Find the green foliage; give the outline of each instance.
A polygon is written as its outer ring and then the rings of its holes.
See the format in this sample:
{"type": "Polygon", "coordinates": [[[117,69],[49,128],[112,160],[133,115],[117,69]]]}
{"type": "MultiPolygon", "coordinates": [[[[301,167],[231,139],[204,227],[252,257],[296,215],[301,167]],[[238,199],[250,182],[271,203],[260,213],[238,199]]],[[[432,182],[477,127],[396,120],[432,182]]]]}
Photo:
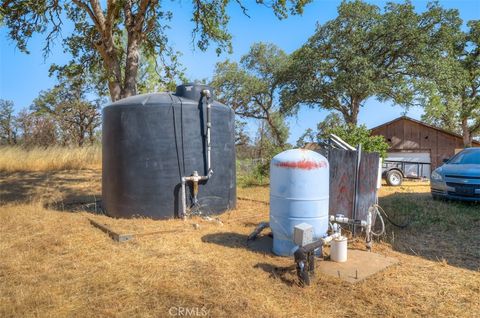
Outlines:
{"type": "Polygon", "coordinates": [[[340,126],[329,129],[329,132],[338,136],[348,143],[355,146],[362,144],[362,151],[367,152],[378,152],[382,158],[386,158],[387,151],[389,147],[383,136],[372,136],[369,129],[365,125],[355,126],[348,124],[345,126],[340,126]]]}
{"type": "Polygon", "coordinates": [[[342,2],[338,9],[338,17],[318,26],[314,35],[299,49],[293,53],[285,78],[286,83],[282,92],[282,105],[284,112],[295,113],[301,105],[317,106],[322,108],[339,112],[347,123],[356,125],[359,111],[369,97],[375,97],[381,100],[389,100],[402,105],[410,105],[415,102],[418,78],[430,64],[444,54],[452,35],[461,23],[456,10],[444,10],[436,3],[430,4],[425,12],[417,13],[411,2],[399,3],[388,3],[383,11],[379,7],[358,0],[342,2]]]}
{"type": "Polygon", "coordinates": [[[249,143],[250,139],[249,135],[245,132],[245,127],[247,124],[246,122],[236,119],[235,122],[235,145],[238,146],[245,145],[249,143]]]}
{"type": "Polygon", "coordinates": [[[177,52],[177,54],[171,58],[171,65],[167,65],[166,63],[160,64],[155,56],[149,56],[144,54],[140,55],[139,68],[137,79],[138,94],[144,94],[153,92],[170,91],[175,91],[177,83],[177,80],[181,82],[187,82],[183,69],[178,60],[180,53],[177,52]]]}
{"type": "Polygon", "coordinates": [[[279,111],[279,102],[277,98],[281,84],[280,78],[288,62],[288,58],[287,54],[273,44],[257,43],[251,47],[249,52],[241,58],[240,63],[225,61],[217,64],[214,76],[211,84],[217,89],[217,96],[218,100],[232,108],[236,114],[243,118],[251,118],[263,121],[268,125],[269,135],[281,149],[285,146],[288,135],[288,128],[284,123],[283,115],[279,111]]]}
{"type": "MultiPolygon", "coordinates": [[[[76,76],[90,77],[103,84],[104,90],[107,86],[113,101],[136,94],[138,81],[143,77],[138,75],[141,57],[148,61],[152,58],[162,71],[162,81],[169,82],[179,74],[178,53],[169,45],[167,33],[173,13],[163,8],[161,0],[135,0],[127,1],[109,0],[103,1],[93,0],[89,1],[83,0],[3,0],[0,7],[0,17],[2,22],[9,30],[9,37],[14,40],[21,51],[28,53],[28,40],[35,34],[45,34],[43,52],[46,57],[51,51],[53,45],[61,34],[63,39],[62,44],[64,51],[70,53],[71,59],[66,65],[53,67],[52,72],[75,72],[76,76]],[[74,27],[70,34],[63,28],[65,20],[71,21],[74,27]]],[[[237,3],[247,15],[247,9],[242,0],[192,0],[192,20],[195,25],[193,32],[194,41],[201,50],[205,50],[213,43],[217,44],[217,53],[227,50],[231,51],[231,37],[227,28],[229,20],[227,9],[231,2],[237,3]]],[[[272,11],[280,18],[286,17],[288,13],[301,14],[305,5],[312,0],[274,0],[271,4],[272,11]]],[[[258,0],[256,4],[265,4],[263,0],[258,0]]]]}
{"type": "MultiPolygon", "coordinates": [[[[316,132],[310,129],[304,135],[312,141],[321,142],[327,140],[332,133],[336,135],[351,145],[355,147],[360,144],[362,145],[362,150],[366,152],[378,152],[382,158],[385,158],[389,146],[383,136],[372,136],[369,129],[364,125],[356,126],[346,123],[340,115],[336,113],[330,113],[323,122],[318,123],[316,132]]],[[[305,144],[305,138],[298,141],[298,144],[301,146],[305,144]]]]}
{"type": "MultiPolygon", "coordinates": [[[[195,23],[194,35],[200,36],[197,40],[197,46],[202,50],[206,50],[209,46],[211,41],[217,43],[217,55],[226,50],[230,52],[232,51],[231,41],[232,37],[228,31],[227,26],[230,19],[226,9],[232,0],[193,0],[194,9],[192,21],[195,23]]],[[[302,14],[304,6],[313,0],[275,0],[268,3],[275,15],[280,19],[286,18],[289,13],[293,15],[298,14],[302,14]]],[[[246,4],[241,0],[236,0],[236,2],[248,17],[248,9],[246,4]]],[[[257,0],[257,4],[267,5],[266,1],[262,0],[257,0]]]]}
{"type": "MultiPolygon", "coordinates": [[[[333,132],[330,130],[344,129],[347,125],[342,117],[337,113],[329,113],[331,114],[327,115],[325,119],[317,124],[317,137],[316,135],[317,140],[325,140],[329,138],[329,135],[333,132]]],[[[357,145],[352,143],[353,146],[357,145]]]]}
{"type": "Polygon", "coordinates": [[[462,134],[461,118],[462,110],[462,104],[460,99],[450,95],[443,95],[437,91],[430,91],[428,98],[425,99],[424,110],[424,114],[422,114],[422,120],[427,123],[444,129],[454,133],[462,134]]]}
{"type": "Polygon", "coordinates": [[[307,143],[311,143],[316,142],[316,134],[314,130],[310,128],[308,128],[298,139],[296,143],[296,147],[299,148],[300,148],[304,147],[307,143]]]}
{"type": "Polygon", "coordinates": [[[63,77],[61,82],[49,90],[40,92],[39,96],[34,100],[31,106],[32,115],[37,117],[43,117],[52,121],[56,127],[56,134],[61,144],[73,144],[81,146],[87,141],[91,144],[95,143],[96,130],[100,125],[100,106],[103,102],[101,98],[92,101],[87,99],[89,87],[83,78],[73,77],[74,78],[63,77]]]}
{"type": "Polygon", "coordinates": [[[0,144],[4,144],[11,145],[15,144],[17,142],[16,138],[17,136],[16,121],[14,113],[14,105],[13,101],[8,100],[0,99],[0,144]]]}
{"type": "Polygon", "coordinates": [[[464,140],[464,146],[471,146],[473,138],[480,136],[480,20],[468,22],[469,31],[465,33],[458,29],[450,44],[446,54],[437,59],[427,70],[423,87],[423,97],[422,104],[425,108],[425,113],[422,118],[425,121],[450,131],[463,134],[464,140]]]}
{"type": "Polygon", "coordinates": [[[261,173],[259,167],[262,164],[255,164],[249,159],[245,159],[241,160],[237,160],[237,185],[241,187],[245,187],[260,186],[268,184],[269,180],[269,176],[261,173]]]}
{"type": "Polygon", "coordinates": [[[270,163],[273,157],[279,153],[291,147],[289,144],[285,143],[281,144],[277,143],[274,137],[279,131],[285,139],[288,137],[288,127],[285,122],[284,117],[278,112],[272,114],[273,121],[275,124],[275,132],[270,125],[261,125],[259,128],[258,135],[256,139],[256,148],[258,152],[257,158],[260,158],[261,160],[255,169],[255,174],[263,177],[269,175],[270,163]]]}

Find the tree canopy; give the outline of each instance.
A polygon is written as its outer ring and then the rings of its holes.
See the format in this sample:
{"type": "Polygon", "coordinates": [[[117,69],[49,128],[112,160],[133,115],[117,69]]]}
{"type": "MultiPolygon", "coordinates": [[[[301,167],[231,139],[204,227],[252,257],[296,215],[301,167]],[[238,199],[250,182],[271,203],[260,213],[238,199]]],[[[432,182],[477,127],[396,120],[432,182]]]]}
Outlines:
{"type": "Polygon", "coordinates": [[[299,49],[293,53],[289,68],[285,74],[286,83],[282,93],[283,111],[295,113],[301,104],[316,106],[341,113],[347,124],[356,125],[359,111],[368,98],[375,97],[382,101],[389,100],[401,105],[411,105],[416,101],[417,81],[431,63],[444,54],[452,35],[461,23],[456,10],[444,10],[437,3],[429,4],[426,12],[418,13],[410,2],[400,3],[388,3],[383,11],[379,7],[358,0],[350,2],[342,2],[338,9],[338,17],[318,26],[314,35],[299,49]]]}
{"type": "Polygon", "coordinates": [[[383,136],[372,136],[369,129],[364,125],[358,126],[346,123],[342,117],[337,113],[333,112],[326,116],[324,120],[318,123],[316,131],[309,129],[301,136],[297,142],[298,147],[304,146],[308,142],[326,142],[331,134],[335,134],[351,145],[355,147],[360,144],[362,145],[362,150],[366,152],[378,152],[385,159],[389,146],[383,136]]]}
{"type": "Polygon", "coordinates": [[[283,148],[288,137],[288,128],[285,124],[283,115],[280,113],[279,94],[281,85],[280,76],[287,64],[288,59],[288,55],[276,46],[272,44],[260,43],[256,43],[251,47],[249,52],[241,58],[240,63],[232,62],[228,60],[217,64],[212,82],[217,91],[217,98],[223,103],[229,106],[234,110],[235,114],[243,118],[251,118],[261,120],[266,122],[268,126],[268,131],[275,144],[283,148]]]}
{"type": "Polygon", "coordinates": [[[0,99],[0,144],[12,145],[17,143],[17,136],[16,121],[14,113],[14,105],[13,101],[8,100],[0,99]]]}
{"type": "Polygon", "coordinates": [[[451,42],[452,49],[446,54],[437,59],[429,69],[429,75],[425,85],[425,96],[424,100],[425,114],[421,117],[425,121],[443,128],[463,135],[464,146],[471,147],[473,138],[480,136],[480,19],[468,23],[469,30],[465,32],[458,30],[456,40],[451,42]]]}
{"type": "MultiPolygon", "coordinates": [[[[141,55],[148,59],[154,57],[163,78],[168,80],[176,75],[178,70],[178,53],[169,45],[167,32],[173,13],[164,8],[162,0],[71,0],[2,0],[0,15],[4,24],[9,30],[9,37],[14,40],[21,51],[28,52],[28,40],[37,33],[45,36],[44,54],[48,55],[62,31],[64,51],[70,53],[71,61],[66,65],[54,66],[52,71],[94,77],[96,82],[107,84],[112,101],[136,94],[138,89],[139,66],[141,55]],[[67,20],[73,25],[73,30],[69,31],[67,20]]],[[[205,50],[212,44],[216,44],[217,53],[231,50],[231,36],[227,27],[229,20],[227,8],[231,2],[238,4],[244,12],[248,14],[247,3],[241,0],[192,0],[192,20],[194,25],[193,34],[196,44],[201,50],[205,50]]],[[[301,14],[305,5],[312,0],[259,0],[255,3],[270,6],[277,17],[284,18],[289,14],[301,14]]]]}
{"type": "Polygon", "coordinates": [[[64,78],[63,81],[48,90],[40,92],[39,96],[34,100],[31,106],[32,115],[37,116],[45,116],[51,118],[56,126],[56,134],[63,144],[74,144],[82,147],[87,140],[90,144],[94,143],[96,130],[101,125],[100,116],[100,106],[103,100],[99,99],[89,100],[88,97],[89,87],[82,78],[64,78]]]}

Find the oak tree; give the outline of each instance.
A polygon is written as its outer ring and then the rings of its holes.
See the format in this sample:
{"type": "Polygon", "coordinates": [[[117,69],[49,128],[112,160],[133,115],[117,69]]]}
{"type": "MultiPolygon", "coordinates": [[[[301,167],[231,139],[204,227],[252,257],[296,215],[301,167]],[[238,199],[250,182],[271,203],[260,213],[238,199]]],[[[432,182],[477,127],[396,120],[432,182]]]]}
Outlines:
{"type": "Polygon", "coordinates": [[[100,106],[103,100],[97,98],[92,100],[88,100],[88,92],[91,90],[82,78],[66,78],[51,89],[40,92],[39,96],[34,100],[31,109],[35,117],[48,117],[54,120],[57,128],[57,134],[60,139],[62,144],[74,144],[78,146],[83,146],[87,141],[92,145],[95,141],[95,136],[96,130],[101,124],[100,106]]]}
{"type": "Polygon", "coordinates": [[[473,139],[480,136],[480,19],[468,23],[469,31],[463,32],[458,28],[458,41],[452,41],[452,49],[433,63],[429,69],[427,88],[424,100],[425,113],[421,118],[427,122],[456,133],[462,134],[464,146],[471,147],[473,139]]]}
{"type": "Polygon", "coordinates": [[[294,113],[303,105],[337,111],[341,114],[347,124],[356,125],[360,109],[368,98],[374,97],[382,101],[389,100],[401,105],[410,105],[415,102],[417,91],[416,85],[428,62],[436,59],[443,54],[449,40],[449,35],[461,23],[456,10],[445,10],[436,3],[430,4],[425,12],[417,13],[411,2],[399,3],[388,3],[383,11],[377,6],[357,0],[349,2],[342,2],[338,9],[338,17],[318,26],[314,35],[299,49],[292,54],[290,65],[285,74],[286,83],[282,92],[282,102],[284,111],[294,113]]]}
{"type": "Polygon", "coordinates": [[[335,134],[351,145],[355,147],[361,144],[362,146],[362,151],[369,152],[378,152],[385,159],[389,146],[383,136],[372,136],[369,129],[364,125],[359,126],[346,123],[342,117],[338,113],[334,112],[328,115],[324,120],[318,123],[316,131],[309,129],[300,138],[297,143],[301,146],[305,145],[306,142],[316,142],[325,143],[329,138],[331,134],[335,134]]]}
{"type": "MultiPolygon", "coordinates": [[[[136,94],[138,90],[137,86],[140,56],[143,54],[146,58],[154,57],[161,65],[164,76],[169,76],[176,72],[177,61],[177,52],[169,45],[167,32],[173,13],[163,7],[166,1],[158,0],[34,0],[2,0],[0,15],[2,22],[9,30],[9,37],[14,40],[21,51],[28,52],[28,40],[37,33],[45,35],[44,55],[48,55],[60,34],[64,37],[62,45],[65,51],[71,54],[71,60],[67,65],[53,67],[58,71],[76,71],[77,75],[88,72],[90,76],[95,76],[99,82],[107,83],[112,102],[136,94]]],[[[196,44],[201,50],[206,50],[212,43],[216,44],[218,53],[231,49],[231,36],[227,28],[229,20],[227,8],[231,2],[238,4],[244,12],[248,14],[247,2],[242,0],[192,0],[192,19],[194,26],[193,33],[196,44]]],[[[284,18],[289,14],[301,14],[305,5],[312,0],[257,0],[256,4],[268,5],[279,18],[284,18]]]]}
{"type": "Polygon", "coordinates": [[[12,145],[17,143],[17,135],[16,118],[14,112],[14,105],[13,101],[8,100],[0,99],[0,144],[12,145]]]}
{"type": "Polygon", "coordinates": [[[260,43],[256,43],[251,47],[249,52],[241,58],[240,63],[228,61],[221,62],[216,65],[214,76],[211,84],[216,88],[218,100],[229,106],[234,110],[235,114],[243,118],[249,118],[264,121],[268,126],[268,131],[275,144],[282,148],[286,145],[286,141],[288,137],[288,128],[285,124],[283,115],[280,112],[279,94],[281,86],[280,75],[287,64],[288,59],[288,55],[276,46],[272,44],[260,43]]]}

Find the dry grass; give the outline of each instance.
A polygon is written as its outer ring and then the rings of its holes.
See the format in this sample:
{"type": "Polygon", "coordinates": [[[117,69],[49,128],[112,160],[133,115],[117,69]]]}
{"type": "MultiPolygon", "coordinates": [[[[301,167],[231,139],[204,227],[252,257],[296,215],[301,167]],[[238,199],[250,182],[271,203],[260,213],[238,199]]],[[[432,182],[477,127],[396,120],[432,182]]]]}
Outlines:
{"type": "Polygon", "coordinates": [[[20,147],[5,147],[0,147],[0,171],[14,172],[19,171],[46,171],[72,169],[81,169],[92,168],[101,166],[101,147],[97,146],[75,147],[59,147],[37,148],[27,149],[20,147]]]}
{"type": "MultiPolygon", "coordinates": [[[[311,287],[303,289],[297,286],[291,259],[278,257],[246,244],[246,237],[257,223],[268,218],[268,205],[253,201],[239,200],[237,209],[221,215],[222,225],[197,219],[187,220],[154,221],[146,219],[122,220],[84,212],[75,213],[45,207],[48,202],[67,202],[77,194],[85,200],[93,200],[100,190],[98,170],[88,170],[81,172],[66,172],[50,173],[45,179],[34,173],[2,175],[2,188],[13,186],[17,179],[33,179],[31,195],[26,197],[20,193],[0,196],[0,317],[168,317],[170,308],[176,306],[205,308],[211,317],[403,317],[407,316],[442,317],[475,317],[480,311],[480,272],[470,266],[470,256],[479,263],[480,255],[467,256],[454,252],[463,242],[454,240],[450,246],[444,236],[430,236],[438,224],[425,224],[419,219],[414,220],[409,235],[415,235],[410,246],[416,253],[407,252],[395,247],[407,237],[396,230],[394,244],[384,242],[375,244],[375,252],[399,258],[400,263],[354,286],[333,277],[318,275],[311,287]],[[139,233],[176,229],[177,232],[142,237],[126,243],[115,243],[104,234],[90,225],[87,217],[109,224],[116,231],[139,233]],[[429,246],[438,255],[437,261],[428,250],[424,255],[419,246],[429,246]],[[52,187],[51,196],[42,196],[42,192],[52,187]],[[450,261],[452,255],[456,257],[453,266],[450,261]]],[[[441,215],[449,209],[449,203],[429,200],[426,186],[409,185],[402,188],[382,190],[381,204],[387,206],[389,211],[396,211],[397,198],[407,201],[415,197],[416,213],[430,213],[441,215]]],[[[442,228],[444,232],[460,233],[464,231],[473,236],[473,244],[478,244],[479,206],[469,206],[477,215],[460,210],[473,226],[442,228]]],[[[268,202],[268,187],[239,189],[239,196],[268,202]]],[[[356,247],[363,248],[363,244],[357,241],[356,247]]]]}

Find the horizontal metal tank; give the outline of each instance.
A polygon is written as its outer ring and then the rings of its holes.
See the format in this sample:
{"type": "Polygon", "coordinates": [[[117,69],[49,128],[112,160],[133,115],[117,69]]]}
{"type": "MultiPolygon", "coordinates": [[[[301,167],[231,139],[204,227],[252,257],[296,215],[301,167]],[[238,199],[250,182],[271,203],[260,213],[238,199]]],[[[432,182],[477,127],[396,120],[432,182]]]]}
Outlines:
{"type": "Polygon", "coordinates": [[[328,231],[329,201],[329,165],[327,159],[321,155],[313,151],[302,149],[293,149],[282,152],[272,159],[270,167],[270,225],[273,235],[273,253],[282,256],[289,256],[293,254],[296,247],[293,241],[294,227],[301,223],[308,223],[314,227],[314,239],[322,238],[328,231]]]}
{"type": "MultiPolygon", "coordinates": [[[[206,89],[213,93],[209,86],[188,84],[177,87],[176,93],[158,93],[139,95],[123,99],[103,108],[103,128],[102,144],[103,148],[102,201],[107,214],[116,217],[146,217],[156,219],[164,219],[179,216],[182,208],[182,177],[191,176],[196,170],[201,177],[207,175],[207,105],[211,104],[211,168],[213,172],[210,178],[199,182],[198,189],[198,201],[203,213],[221,213],[236,206],[236,187],[234,129],[234,112],[224,105],[214,101],[214,95],[207,104],[202,92],[206,89]]],[[[192,182],[186,182],[186,202],[187,208],[193,205],[192,182]]]]}

